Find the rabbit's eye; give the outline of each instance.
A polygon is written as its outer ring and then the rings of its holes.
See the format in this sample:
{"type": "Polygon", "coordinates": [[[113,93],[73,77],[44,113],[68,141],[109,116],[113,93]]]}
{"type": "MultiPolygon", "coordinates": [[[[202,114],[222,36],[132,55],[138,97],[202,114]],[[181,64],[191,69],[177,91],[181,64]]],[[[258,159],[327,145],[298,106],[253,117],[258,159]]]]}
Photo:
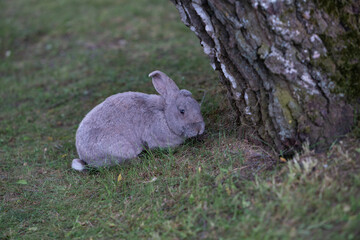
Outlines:
{"type": "Polygon", "coordinates": [[[183,114],[185,113],[185,110],[184,109],[180,109],[180,113],[183,114]]]}

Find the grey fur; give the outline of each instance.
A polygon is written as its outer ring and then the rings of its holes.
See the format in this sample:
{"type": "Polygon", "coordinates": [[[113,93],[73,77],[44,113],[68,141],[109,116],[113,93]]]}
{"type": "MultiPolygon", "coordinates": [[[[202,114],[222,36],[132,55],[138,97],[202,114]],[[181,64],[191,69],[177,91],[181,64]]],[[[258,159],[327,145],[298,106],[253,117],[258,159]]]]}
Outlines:
{"type": "Polygon", "coordinates": [[[76,134],[76,148],[80,159],[74,159],[72,167],[78,171],[84,169],[78,167],[86,164],[93,167],[108,166],[120,163],[127,159],[135,158],[144,148],[171,147],[179,145],[187,138],[196,136],[204,132],[205,125],[200,110],[200,105],[191,97],[191,93],[186,90],[180,90],[174,82],[167,75],[160,71],[155,71],[149,74],[155,88],[160,95],[147,94],[136,92],[128,92],[116,94],[109,97],[90,111],[85,117],[80,124],[76,134]],[[183,115],[180,110],[184,110],[183,115]]]}

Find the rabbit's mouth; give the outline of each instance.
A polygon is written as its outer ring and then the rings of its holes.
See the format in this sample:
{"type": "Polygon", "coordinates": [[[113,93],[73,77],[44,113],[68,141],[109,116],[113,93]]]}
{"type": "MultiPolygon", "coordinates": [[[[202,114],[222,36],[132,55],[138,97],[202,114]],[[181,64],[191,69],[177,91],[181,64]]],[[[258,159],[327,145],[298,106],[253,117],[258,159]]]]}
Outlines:
{"type": "Polygon", "coordinates": [[[183,130],[183,135],[187,138],[195,137],[200,135],[204,133],[205,127],[205,126],[204,122],[195,122],[197,123],[192,123],[186,126],[183,130]]]}

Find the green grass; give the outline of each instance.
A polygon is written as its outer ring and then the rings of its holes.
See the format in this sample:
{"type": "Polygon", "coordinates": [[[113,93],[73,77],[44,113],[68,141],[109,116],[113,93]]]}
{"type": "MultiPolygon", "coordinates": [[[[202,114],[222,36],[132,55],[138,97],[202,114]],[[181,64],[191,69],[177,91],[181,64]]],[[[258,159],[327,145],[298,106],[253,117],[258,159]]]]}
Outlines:
{"type": "Polygon", "coordinates": [[[325,154],[315,154],[305,149],[303,154],[284,164],[274,161],[261,149],[239,139],[224,93],[200,46],[198,39],[181,21],[174,6],[167,0],[146,1],[80,0],[47,1],[43,0],[0,1],[0,239],[237,239],[357,239],[359,235],[360,215],[360,149],[359,140],[348,138],[336,144],[325,154]],[[206,95],[202,110],[207,126],[207,134],[200,139],[192,139],[175,149],[153,151],[141,154],[140,158],[124,165],[81,173],[71,170],[70,163],[76,156],[74,141],[77,126],[86,113],[108,96],[121,91],[155,92],[147,75],[156,68],[169,74],[181,87],[191,90],[197,100],[202,100],[204,90],[206,95]],[[118,181],[119,173],[123,178],[118,181]]]}

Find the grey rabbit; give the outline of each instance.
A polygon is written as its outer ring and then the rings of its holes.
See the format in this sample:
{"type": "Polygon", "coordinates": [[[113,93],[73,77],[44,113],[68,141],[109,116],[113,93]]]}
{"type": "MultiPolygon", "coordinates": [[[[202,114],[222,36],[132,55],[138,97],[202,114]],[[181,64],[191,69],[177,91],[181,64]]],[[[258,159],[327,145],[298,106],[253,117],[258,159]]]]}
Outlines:
{"type": "Polygon", "coordinates": [[[166,74],[160,71],[155,71],[149,74],[152,79],[153,86],[160,95],[131,92],[118,93],[109,97],[90,111],[81,122],[76,133],[76,146],[79,158],[72,161],[72,168],[79,171],[85,170],[85,164],[94,167],[109,166],[121,163],[125,160],[137,157],[145,148],[168,147],[176,146],[182,143],[187,138],[203,134],[205,126],[198,102],[192,98],[192,93],[184,89],[180,90],[173,80],[169,78],[166,74]]]}

